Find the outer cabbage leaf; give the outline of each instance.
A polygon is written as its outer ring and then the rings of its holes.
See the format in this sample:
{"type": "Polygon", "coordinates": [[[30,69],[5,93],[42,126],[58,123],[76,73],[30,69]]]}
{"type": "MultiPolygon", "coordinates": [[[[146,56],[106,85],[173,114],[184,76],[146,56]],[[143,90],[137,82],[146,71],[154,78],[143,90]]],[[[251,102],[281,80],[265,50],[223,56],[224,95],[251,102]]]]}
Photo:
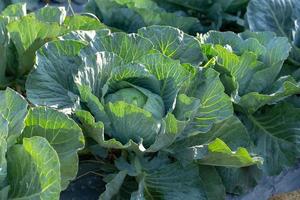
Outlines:
{"type": "Polygon", "coordinates": [[[9,38],[10,38],[9,34],[6,28],[6,25],[10,22],[16,19],[19,17],[26,15],[26,9],[25,5],[19,4],[15,5],[8,6],[1,14],[0,17],[0,71],[0,87],[3,88],[7,85],[9,81],[9,77],[6,76],[6,70],[7,70],[9,66],[17,65],[17,63],[14,59],[15,54],[13,45],[9,38]]]}
{"type": "Polygon", "coordinates": [[[20,95],[16,92],[9,88],[8,88],[4,91],[0,91],[0,116],[6,121],[7,125],[5,126],[1,126],[2,131],[1,129],[0,134],[3,130],[5,132],[6,126],[8,126],[8,131],[6,136],[2,134],[1,135],[3,136],[0,136],[6,140],[8,147],[9,147],[15,143],[17,138],[20,136],[24,127],[24,120],[26,116],[27,112],[27,107],[28,105],[25,99],[20,95]]]}
{"type": "Polygon", "coordinates": [[[288,38],[291,43],[292,43],[293,47],[289,60],[296,65],[300,65],[300,55],[299,30],[300,3],[296,0],[286,0],[288,1],[280,0],[267,0],[263,1],[253,0],[249,3],[247,10],[247,17],[248,23],[250,30],[255,31],[271,31],[275,32],[279,36],[284,36],[288,38]]]}
{"type": "Polygon", "coordinates": [[[109,175],[105,178],[107,181],[106,190],[101,199],[107,199],[104,197],[114,197],[111,199],[127,199],[131,197],[131,199],[151,198],[160,199],[170,198],[181,199],[190,194],[189,198],[206,200],[213,199],[219,200],[220,199],[224,199],[225,195],[224,187],[218,174],[214,167],[203,166],[199,166],[195,164],[192,164],[184,166],[177,162],[173,162],[163,153],[159,153],[150,159],[147,157],[137,157],[132,154],[129,154],[129,162],[122,157],[118,158],[115,163],[115,164],[121,172],[109,175]],[[127,171],[127,177],[123,178],[127,171]],[[113,182],[117,184],[112,185],[113,182]],[[122,185],[119,183],[123,182],[122,185]]]}
{"type": "Polygon", "coordinates": [[[217,167],[218,174],[219,174],[222,179],[222,183],[223,183],[226,189],[226,192],[232,194],[236,195],[240,195],[244,194],[248,192],[254,187],[258,184],[262,177],[262,171],[259,167],[261,166],[252,165],[252,166],[240,168],[235,168],[217,167]]]}
{"type": "Polygon", "coordinates": [[[36,66],[38,66],[28,77],[26,85],[27,95],[30,100],[33,104],[45,105],[56,108],[64,109],[68,110],[65,112],[70,112],[70,110],[75,108],[78,103],[78,98],[75,92],[76,91],[75,78],[73,74],[78,71],[78,67],[82,66],[82,60],[77,56],[82,48],[86,46],[86,45],[80,42],[69,40],[65,40],[67,41],[62,41],[47,43],[43,48],[38,51],[37,56],[36,66]],[[67,77],[62,79],[61,77],[67,77]]]}
{"type": "Polygon", "coordinates": [[[93,47],[94,51],[97,51],[95,47],[93,46],[94,42],[93,41],[97,39],[95,38],[101,38],[101,37],[110,35],[111,33],[110,29],[106,29],[107,28],[98,30],[95,31],[91,30],[87,31],[83,30],[73,31],[69,33],[68,33],[61,37],[62,38],[68,40],[78,40],[83,41],[87,43],[89,43],[90,46],[93,47]]]}
{"type": "Polygon", "coordinates": [[[26,5],[21,3],[17,3],[17,4],[8,5],[1,13],[1,15],[5,16],[14,17],[21,17],[26,15],[27,14],[26,5]]]}
{"type": "Polygon", "coordinates": [[[27,117],[25,121],[25,128],[22,134],[22,138],[30,138],[35,136],[39,136],[45,138],[58,154],[60,166],[61,176],[61,186],[63,191],[66,188],[70,181],[75,178],[78,170],[78,158],[77,151],[83,148],[84,144],[84,140],[83,135],[80,128],[73,120],[69,118],[64,114],[54,110],[43,107],[37,107],[29,110],[27,117]]]}
{"type": "Polygon", "coordinates": [[[254,157],[248,153],[248,151],[244,147],[251,149],[251,145],[252,143],[243,124],[236,117],[232,117],[224,121],[213,126],[211,130],[206,133],[200,133],[189,136],[179,138],[169,149],[174,155],[176,157],[184,163],[189,163],[194,160],[201,164],[205,165],[209,165],[229,167],[243,167],[262,163],[262,159],[258,157],[254,157]],[[237,152],[232,152],[230,148],[237,149],[237,152]],[[226,141],[230,147],[229,147],[222,141],[226,141]],[[222,140],[218,139],[221,138],[222,140]]]}
{"type": "Polygon", "coordinates": [[[234,152],[221,140],[218,138],[208,144],[194,146],[183,150],[177,153],[176,157],[182,161],[187,162],[197,161],[198,164],[205,165],[217,166],[230,167],[234,167],[239,168],[258,164],[262,164],[262,159],[258,157],[251,157],[247,149],[240,147],[234,152]]]}
{"type": "Polygon", "coordinates": [[[273,107],[265,108],[265,110],[256,112],[252,115],[248,115],[244,120],[250,135],[254,143],[255,148],[252,150],[256,153],[260,155],[264,158],[264,165],[262,166],[265,173],[272,175],[279,173],[283,169],[296,163],[297,159],[299,155],[299,143],[298,145],[299,129],[298,127],[299,123],[299,110],[288,104],[278,104],[273,107]]]}
{"type": "Polygon", "coordinates": [[[60,26],[65,17],[66,13],[65,9],[50,7],[45,7],[37,12],[36,14],[31,14],[24,17],[18,20],[12,22],[7,25],[7,29],[16,48],[18,53],[19,67],[20,73],[23,74],[31,69],[34,61],[34,56],[35,50],[42,46],[47,40],[54,38],[64,33],[64,28],[60,26]]]}
{"type": "Polygon", "coordinates": [[[155,25],[143,28],[138,30],[138,34],[142,36],[151,40],[154,45],[155,49],[159,50],[161,53],[173,59],[179,59],[183,63],[190,63],[194,65],[198,65],[202,62],[203,58],[202,52],[199,41],[194,37],[184,33],[178,29],[172,27],[166,26],[162,26],[155,25]]]}
{"type": "Polygon", "coordinates": [[[71,16],[67,16],[64,22],[64,25],[67,26],[68,29],[73,30],[99,30],[107,28],[104,24],[100,23],[98,19],[97,19],[82,15],[75,15],[71,16]]]}
{"type": "Polygon", "coordinates": [[[59,159],[54,149],[49,144],[46,139],[39,137],[34,137],[32,138],[24,138],[23,145],[16,145],[9,149],[7,154],[8,174],[8,178],[10,185],[9,195],[9,199],[30,199],[34,198],[39,199],[58,199],[61,190],[60,185],[60,180],[59,159]]]}
{"type": "Polygon", "coordinates": [[[179,152],[186,148],[201,145],[207,144],[214,141],[216,138],[220,138],[223,141],[232,149],[236,149],[240,147],[244,147],[248,148],[251,147],[252,143],[250,139],[246,129],[239,119],[235,115],[225,120],[214,125],[211,130],[206,133],[200,133],[185,137],[178,138],[176,142],[168,148],[170,152],[173,152],[175,156],[177,151],[179,152]]]}
{"type": "Polygon", "coordinates": [[[230,99],[224,92],[224,87],[221,82],[219,78],[219,73],[212,69],[206,69],[208,70],[199,71],[194,78],[189,84],[186,90],[183,90],[184,93],[179,95],[176,102],[176,106],[174,112],[175,116],[180,120],[190,120],[184,132],[189,135],[199,132],[205,132],[209,131],[214,123],[220,122],[232,116],[233,112],[232,104],[230,99]]]}
{"type": "Polygon", "coordinates": [[[0,128],[1,126],[0,135],[0,172],[0,186],[1,190],[6,184],[7,170],[7,163],[6,158],[7,146],[6,139],[8,135],[8,122],[0,113],[0,128]]]}
{"type": "MultiPolygon", "coordinates": [[[[228,148],[236,150],[237,149],[242,149],[242,152],[245,152],[245,148],[252,153],[253,149],[253,144],[249,136],[246,128],[237,117],[233,116],[225,120],[214,125],[211,130],[206,133],[199,133],[191,136],[185,137],[181,137],[177,139],[174,144],[167,149],[176,157],[184,152],[190,153],[177,157],[185,164],[190,163],[193,158],[197,159],[197,151],[190,151],[192,150],[203,149],[207,148],[207,145],[213,142],[218,138],[225,142],[229,147],[222,149],[229,153],[228,148]]],[[[224,181],[224,185],[226,186],[226,191],[232,193],[237,193],[239,194],[247,191],[256,184],[259,179],[260,175],[259,171],[256,165],[252,165],[250,168],[246,167],[240,168],[222,167],[218,167],[218,172],[224,181]],[[253,176],[247,176],[247,172],[253,174],[253,176]],[[241,180],[240,177],[245,177],[241,180]]],[[[261,164],[262,159],[257,156],[261,155],[254,155],[250,153],[252,164],[261,164]]],[[[228,159],[223,162],[222,163],[222,159],[218,159],[215,164],[223,166],[226,164],[229,166],[234,163],[228,159]]],[[[201,154],[205,157],[209,154],[201,154]]],[[[245,158],[243,153],[241,157],[245,158]]],[[[221,145],[222,146],[226,147],[227,146],[221,145]]]]}
{"type": "Polygon", "coordinates": [[[129,63],[137,60],[144,55],[152,52],[153,50],[153,44],[147,39],[140,36],[136,34],[128,34],[120,32],[116,32],[118,33],[113,33],[107,36],[104,36],[96,39],[93,43],[94,44],[97,51],[105,51],[112,52],[116,54],[122,58],[125,63],[129,63]]]}
{"type": "Polygon", "coordinates": [[[123,183],[124,182],[127,175],[127,172],[125,171],[120,171],[119,173],[115,175],[113,179],[108,183],[105,185],[106,189],[101,195],[99,199],[100,200],[113,199],[114,196],[118,194],[120,190],[123,183]]]}
{"type": "Polygon", "coordinates": [[[249,113],[252,113],[256,111],[261,107],[267,104],[275,104],[280,101],[281,101],[294,94],[299,94],[300,92],[300,84],[296,82],[293,78],[289,76],[279,78],[276,82],[274,82],[272,87],[266,91],[266,94],[261,94],[256,92],[252,92],[245,95],[240,98],[237,102],[239,106],[243,108],[247,108],[249,113]]]}
{"type": "Polygon", "coordinates": [[[131,198],[136,199],[144,198],[149,199],[192,199],[202,200],[213,199],[223,199],[225,194],[223,187],[217,173],[213,169],[202,167],[198,168],[198,166],[193,164],[183,167],[180,163],[176,162],[177,163],[167,164],[161,165],[161,167],[155,170],[149,170],[145,171],[142,177],[139,182],[139,187],[137,191],[131,195],[131,198]],[[215,194],[211,193],[211,191],[205,189],[215,187],[215,194]],[[210,176],[208,183],[206,180],[208,173],[210,176]]]}

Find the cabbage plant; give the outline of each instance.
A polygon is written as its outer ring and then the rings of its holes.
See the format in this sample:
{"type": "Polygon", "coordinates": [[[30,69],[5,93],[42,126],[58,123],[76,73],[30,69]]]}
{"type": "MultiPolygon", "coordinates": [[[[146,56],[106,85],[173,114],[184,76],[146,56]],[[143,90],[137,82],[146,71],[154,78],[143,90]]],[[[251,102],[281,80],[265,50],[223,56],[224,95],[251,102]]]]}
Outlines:
{"type": "Polygon", "coordinates": [[[77,152],[84,147],[84,138],[80,127],[71,119],[62,113],[52,109],[44,107],[37,107],[28,109],[28,103],[21,95],[11,89],[8,88],[4,91],[0,91],[0,182],[0,199],[58,199],[62,190],[66,189],[70,181],[75,178],[78,170],[78,157],[77,152]]]}
{"type": "Polygon", "coordinates": [[[104,179],[107,183],[105,192],[101,194],[100,199],[124,198],[169,199],[225,199],[225,189],[219,172],[215,166],[226,169],[253,168],[262,164],[262,158],[249,152],[253,146],[248,134],[242,123],[233,113],[234,109],[230,98],[226,93],[217,71],[210,67],[201,67],[205,57],[198,39],[169,26],[152,26],[138,30],[138,34],[128,34],[120,32],[113,33],[105,29],[98,31],[78,31],[65,35],[59,40],[47,43],[37,53],[35,68],[29,76],[26,85],[28,99],[35,105],[42,105],[52,107],[72,116],[77,120],[84,132],[88,145],[87,149],[104,162],[103,166],[113,164],[113,168],[107,172],[104,179]],[[207,182],[202,180],[212,180],[207,182]]]}
{"type": "Polygon", "coordinates": [[[96,19],[86,16],[76,15],[70,16],[66,16],[66,11],[64,7],[55,7],[47,6],[31,13],[27,13],[28,7],[24,4],[19,3],[8,6],[0,13],[0,88],[4,88],[8,86],[13,87],[21,91],[24,86],[26,77],[33,67],[35,60],[35,53],[41,46],[50,41],[73,30],[94,30],[101,29],[105,26],[96,19]]]}

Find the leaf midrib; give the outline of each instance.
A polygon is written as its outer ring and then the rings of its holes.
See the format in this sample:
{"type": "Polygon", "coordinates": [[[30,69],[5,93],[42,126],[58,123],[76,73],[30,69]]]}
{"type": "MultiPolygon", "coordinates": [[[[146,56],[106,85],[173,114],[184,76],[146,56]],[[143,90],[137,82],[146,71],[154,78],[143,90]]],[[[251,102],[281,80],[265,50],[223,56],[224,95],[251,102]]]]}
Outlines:
{"type": "Polygon", "coordinates": [[[264,131],[263,132],[272,138],[276,139],[274,140],[279,140],[289,144],[294,145],[294,144],[288,141],[283,139],[284,138],[277,137],[270,132],[263,126],[257,121],[253,115],[247,115],[247,116],[255,126],[256,126],[260,129],[264,131]]]}

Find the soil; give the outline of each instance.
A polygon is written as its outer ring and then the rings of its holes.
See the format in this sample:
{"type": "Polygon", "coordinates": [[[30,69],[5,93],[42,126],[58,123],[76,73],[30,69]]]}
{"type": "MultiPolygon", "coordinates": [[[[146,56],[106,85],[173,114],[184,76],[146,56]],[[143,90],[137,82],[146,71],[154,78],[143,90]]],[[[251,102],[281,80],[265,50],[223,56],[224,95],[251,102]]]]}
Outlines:
{"type": "Polygon", "coordinates": [[[268,199],[271,200],[300,200],[300,190],[297,190],[297,191],[285,193],[279,194],[274,196],[268,199]]]}

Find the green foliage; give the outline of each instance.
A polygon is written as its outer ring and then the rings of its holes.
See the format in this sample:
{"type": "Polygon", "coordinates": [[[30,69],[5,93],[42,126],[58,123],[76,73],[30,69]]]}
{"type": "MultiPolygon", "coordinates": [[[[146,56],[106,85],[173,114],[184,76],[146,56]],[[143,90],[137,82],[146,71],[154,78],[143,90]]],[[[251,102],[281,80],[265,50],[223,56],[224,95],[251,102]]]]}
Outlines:
{"type": "Polygon", "coordinates": [[[296,163],[300,155],[299,140],[300,129],[299,100],[300,89],[298,63],[298,1],[265,0],[261,3],[255,0],[250,1],[246,15],[249,28],[257,32],[246,31],[241,33],[212,31],[194,36],[188,34],[225,27],[228,22],[240,20],[248,1],[158,0],[96,0],[88,2],[87,9],[94,12],[106,24],[132,33],[128,34],[117,29],[110,30],[97,19],[84,15],[67,16],[64,8],[47,6],[30,14],[24,4],[17,4],[6,7],[0,15],[0,87],[6,88],[0,92],[0,199],[60,199],[60,194],[76,177],[79,167],[79,160],[93,163],[80,171],[101,175],[106,184],[98,199],[163,199],[220,200],[225,199],[226,193],[241,195],[256,185],[262,175],[275,175],[296,163]],[[23,96],[6,86],[23,92],[23,96]]]}
{"type": "Polygon", "coordinates": [[[127,32],[135,32],[140,28],[153,25],[166,25],[178,28],[188,33],[193,34],[200,32],[205,32],[211,29],[218,30],[228,24],[233,24],[232,26],[238,29],[242,29],[243,23],[242,17],[244,13],[248,0],[216,0],[212,1],[202,0],[168,0],[164,1],[156,0],[91,0],[86,6],[86,11],[93,13],[99,17],[106,25],[118,28],[127,32]]]}
{"type": "Polygon", "coordinates": [[[84,144],[84,140],[82,132],[78,125],[64,114],[50,108],[38,107],[32,108],[27,112],[28,103],[17,93],[9,88],[4,91],[0,91],[1,100],[0,103],[0,123],[1,127],[0,136],[0,151],[1,155],[0,160],[0,196],[6,196],[10,199],[58,199],[60,194],[61,190],[66,188],[71,180],[75,178],[78,170],[78,158],[77,151],[83,148],[84,144]]]}
{"type": "MultiPolygon", "coordinates": [[[[129,192],[132,197],[141,196],[148,198],[169,198],[177,196],[184,198],[187,190],[191,194],[190,198],[197,199],[210,199],[208,192],[211,186],[203,185],[199,172],[199,168],[208,165],[207,170],[214,170],[214,166],[239,168],[262,164],[262,159],[249,153],[253,146],[252,142],[245,127],[234,115],[234,109],[230,98],[225,92],[227,88],[223,86],[222,81],[219,77],[222,72],[217,73],[218,69],[199,67],[210,54],[204,55],[202,50],[205,46],[195,38],[184,33],[175,28],[160,26],[156,26],[140,29],[137,34],[90,32],[83,33],[79,32],[66,35],[64,40],[59,40],[48,43],[37,52],[37,58],[36,67],[29,76],[26,85],[28,98],[34,105],[42,105],[56,108],[67,114],[75,114],[87,138],[98,144],[98,148],[115,149],[124,152],[116,165],[120,171],[109,182],[101,198],[105,199],[114,196],[121,195],[115,190],[122,190],[122,185],[127,176],[136,177],[138,186],[135,192],[129,192]],[[161,165],[156,165],[155,162],[168,162],[173,170],[178,171],[178,180],[181,180],[179,170],[183,171],[182,176],[189,177],[189,170],[195,177],[193,182],[179,182],[178,189],[173,191],[173,186],[169,184],[170,189],[147,182],[155,177],[151,171],[165,173],[161,165]],[[224,123],[237,123],[238,128],[231,131],[232,135],[227,132],[224,123]],[[149,155],[163,154],[151,162],[149,155]],[[131,170],[124,174],[129,166],[131,170]],[[223,142],[229,142],[229,147],[223,142]],[[180,165],[186,166],[181,170],[180,165]],[[158,191],[152,194],[151,190],[158,191]],[[151,169],[146,169],[149,164],[151,169]],[[174,161],[168,158],[173,157],[174,161]]],[[[217,181],[220,175],[215,171],[213,175],[217,181]]],[[[219,190],[224,197],[224,188],[220,186],[219,190]]],[[[166,183],[178,182],[174,176],[174,180],[166,183]]]]}
{"type": "Polygon", "coordinates": [[[27,13],[25,4],[14,4],[7,7],[0,15],[0,41],[0,87],[3,88],[9,86],[17,88],[24,87],[25,77],[33,67],[35,60],[35,51],[47,42],[54,40],[63,35],[74,30],[95,30],[104,28],[105,26],[95,19],[90,17],[77,15],[66,17],[66,10],[62,8],[47,6],[33,13],[27,13]]]}

